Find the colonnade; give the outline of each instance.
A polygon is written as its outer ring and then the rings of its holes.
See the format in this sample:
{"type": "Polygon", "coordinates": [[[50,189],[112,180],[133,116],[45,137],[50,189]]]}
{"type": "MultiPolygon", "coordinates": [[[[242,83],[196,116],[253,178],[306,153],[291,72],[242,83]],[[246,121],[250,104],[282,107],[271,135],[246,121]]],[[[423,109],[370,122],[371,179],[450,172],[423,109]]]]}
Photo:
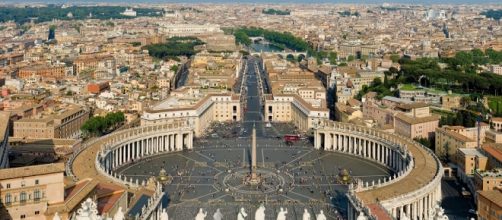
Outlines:
{"type": "MultiPolygon", "coordinates": [[[[349,202],[348,214],[349,220],[358,218],[360,214],[376,219],[380,219],[384,217],[396,219],[435,219],[435,210],[441,200],[441,185],[442,169],[439,161],[433,152],[414,142],[403,137],[356,125],[332,122],[326,122],[314,131],[314,148],[349,154],[379,163],[394,171],[395,175],[378,182],[379,183],[366,184],[359,182],[351,186],[348,194],[349,202]],[[420,178],[407,176],[416,169],[429,169],[431,179],[421,181],[427,184],[420,185],[400,186],[405,188],[401,193],[391,197],[379,194],[387,191],[376,192],[379,188],[393,184],[399,185],[406,178],[420,178]],[[359,198],[359,192],[364,192],[364,198],[359,198]],[[419,164],[415,163],[418,158],[419,164]],[[430,166],[425,166],[426,162],[430,166]]],[[[410,183],[415,181],[406,181],[410,183]]]]}
{"type": "Polygon", "coordinates": [[[396,173],[405,169],[411,159],[405,153],[400,151],[399,147],[377,140],[368,136],[361,136],[360,134],[341,131],[317,131],[314,138],[315,144],[314,148],[330,151],[336,151],[362,157],[371,160],[375,161],[388,167],[396,173]]]}
{"type": "Polygon", "coordinates": [[[102,144],[101,150],[97,155],[95,162],[95,167],[100,174],[114,180],[117,183],[130,186],[138,187],[147,185],[144,180],[140,183],[138,179],[128,178],[115,172],[119,168],[125,165],[142,159],[148,157],[171,152],[181,151],[185,149],[189,150],[193,149],[193,144],[194,132],[192,128],[185,127],[178,124],[167,124],[156,126],[147,126],[134,128],[123,131],[104,138],[98,142],[102,144]]]}
{"type": "Polygon", "coordinates": [[[136,138],[125,142],[110,149],[102,161],[103,164],[106,170],[113,170],[119,167],[142,158],[162,153],[180,151],[184,149],[193,149],[193,132],[185,131],[186,132],[179,131],[177,132],[173,132],[146,137],[136,138]]]}
{"type": "MultiPolygon", "coordinates": [[[[429,187],[425,187],[422,191],[430,192],[425,194],[425,196],[417,198],[407,201],[402,201],[402,200],[398,203],[395,201],[391,202],[394,204],[398,204],[400,203],[403,205],[394,205],[394,207],[390,209],[390,213],[394,218],[401,219],[417,219],[421,220],[424,219],[434,219],[435,215],[437,215],[436,210],[439,201],[441,201],[442,197],[441,189],[440,184],[436,184],[429,187]]],[[[389,204],[383,206],[387,206],[391,205],[388,201],[389,204]]]]}

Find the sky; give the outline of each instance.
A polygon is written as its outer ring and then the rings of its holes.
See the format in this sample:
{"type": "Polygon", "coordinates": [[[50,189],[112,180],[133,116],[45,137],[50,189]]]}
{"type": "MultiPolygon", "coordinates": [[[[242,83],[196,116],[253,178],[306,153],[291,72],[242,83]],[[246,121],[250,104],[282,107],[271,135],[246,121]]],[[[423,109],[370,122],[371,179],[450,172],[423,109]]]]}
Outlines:
{"type": "MultiPolygon", "coordinates": [[[[502,4],[502,0],[130,0],[126,3],[197,3],[256,3],[260,4],[271,3],[296,3],[300,4],[317,3],[343,3],[366,4],[398,3],[405,4],[420,4],[424,5],[437,4],[480,4],[495,3],[502,4]]],[[[64,3],[117,3],[121,4],[125,3],[123,0],[0,0],[0,2],[9,3],[53,3],[57,4],[64,3]]]]}

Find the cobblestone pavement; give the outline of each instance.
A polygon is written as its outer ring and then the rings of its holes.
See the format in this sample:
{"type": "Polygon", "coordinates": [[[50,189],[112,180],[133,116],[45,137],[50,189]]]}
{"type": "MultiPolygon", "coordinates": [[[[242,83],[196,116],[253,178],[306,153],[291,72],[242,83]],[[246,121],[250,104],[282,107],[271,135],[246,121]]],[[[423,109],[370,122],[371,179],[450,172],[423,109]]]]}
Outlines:
{"type": "Polygon", "coordinates": [[[279,207],[289,207],[288,217],[295,219],[303,212],[303,208],[309,209],[312,213],[321,209],[331,214],[331,219],[335,219],[338,213],[345,214],[347,202],[344,196],[348,187],[337,183],[336,178],[341,169],[348,169],[353,177],[367,181],[374,180],[391,175],[389,170],[377,164],[347,155],[331,152],[316,151],[310,146],[303,145],[287,146],[280,141],[272,138],[259,138],[257,153],[258,167],[269,170],[273,174],[289,176],[281,184],[282,191],[278,190],[272,193],[260,193],[258,186],[255,193],[240,192],[234,187],[247,191],[251,189],[234,179],[228,182],[222,180],[229,176],[235,175],[239,172],[249,172],[249,139],[221,139],[207,140],[196,147],[195,151],[171,153],[150,158],[119,169],[119,173],[141,180],[157,175],[163,167],[172,177],[172,183],[165,187],[170,199],[169,212],[171,216],[186,216],[193,219],[198,207],[203,207],[210,213],[214,213],[218,207],[227,216],[236,214],[238,207],[244,207],[248,210],[255,210],[259,203],[267,203],[268,215],[272,217],[279,207]],[[228,184],[232,184],[232,190],[227,191],[228,184]]]}

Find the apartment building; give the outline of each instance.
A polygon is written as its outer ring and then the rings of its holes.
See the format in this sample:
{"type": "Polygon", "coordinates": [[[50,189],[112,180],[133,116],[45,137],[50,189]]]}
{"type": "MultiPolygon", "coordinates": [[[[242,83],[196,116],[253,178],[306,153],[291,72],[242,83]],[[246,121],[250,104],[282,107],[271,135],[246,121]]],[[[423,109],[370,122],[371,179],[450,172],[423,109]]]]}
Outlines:
{"type": "Polygon", "coordinates": [[[479,130],[479,138],[480,144],[485,142],[486,137],[494,138],[494,141],[497,141],[497,134],[495,134],[489,130],[489,126],[485,123],[481,123],[479,128],[477,127],[466,128],[462,126],[444,126],[440,128],[436,128],[435,132],[436,142],[436,147],[435,151],[436,155],[441,156],[450,157],[456,155],[457,149],[464,148],[473,148],[477,147],[478,141],[478,128],[479,130]]]}
{"type": "Polygon", "coordinates": [[[88,54],[84,55],[81,55],[74,60],[74,73],[78,76],[85,70],[93,71],[100,70],[105,71],[111,74],[115,73],[116,67],[116,62],[114,57],[110,55],[104,54],[88,54]]]}
{"type": "Polygon", "coordinates": [[[483,171],[487,169],[488,163],[488,157],[480,149],[476,148],[459,148],[454,158],[452,158],[455,163],[458,167],[457,172],[457,176],[464,182],[469,183],[474,174],[475,174],[476,170],[481,170],[483,171]]]}
{"type": "Polygon", "coordinates": [[[89,117],[90,112],[85,108],[75,105],[60,105],[62,106],[57,106],[47,109],[42,113],[32,117],[26,117],[14,122],[13,137],[20,138],[42,139],[47,138],[73,138],[78,137],[80,133],[80,129],[83,124],[89,117]]]}
{"type": "Polygon", "coordinates": [[[477,191],[478,190],[485,191],[489,190],[493,190],[496,188],[501,188],[502,186],[502,168],[493,168],[495,169],[480,171],[482,170],[476,170],[476,171],[474,175],[474,183],[477,191]]]}
{"type": "Polygon", "coordinates": [[[55,164],[42,165],[5,169],[0,169],[0,219],[5,220],[23,219],[28,220],[46,220],[45,213],[50,206],[64,202],[64,163],[57,163],[55,164]]]}
{"type": "Polygon", "coordinates": [[[302,69],[296,64],[291,63],[274,55],[264,55],[264,68],[268,73],[270,89],[270,94],[266,94],[264,102],[265,110],[264,114],[265,120],[272,122],[292,122],[299,130],[304,132],[318,125],[322,120],[329,119],[329,110],[326,104],[326,89],[321,79],[313,72],[302,69]]]}
{"type": "Polygon", "coordinates": [[[204,94],[198,92],[190,92],[195,89],[184,88],[179,90],[166,99],[154,106],[145,110],[141,116],[141,125],[149,125],[163,123],[178,122],[182,122],[189,126],[193,126],[196,137],[203,135],[212,122],[229,122],[241,120],[241,113],[240,96],[233,94],[204,94]]]}
{"type": "Polygon", "coordinates": [[[477,197],[478,215],[478,219],[483,220],[498,220],[502,219],[502,188],[497,188],[497,189],[485,191],[480,191],[477,197]]]}
{"type": "Polygon", "coordinates": [[[405,113],[399,113],[395,115],[394,120],[394,125],[395,133],[414,139],[415,138],[430,138],[434,136],[434,130],[438,127],[439,123],[439,117],[434,115],[430,115],[430,110],[428,106],[422,103],[413,103],[411,104],[401,104],[397,106],[398,110],[405,113]]]}
{"type": "Polygon", "coordinates": [[[265,102],[265,111],[264,115],[266,120],[272,122],[293,122],[296,127],[301,131],[305,131],[318,125],[322,120],[329,119],[329,110],[324,106],[315,107],[308,103],[302,98],[298,95],[293,94],[291,95],[270,95],[266,97],[265,102]]]}
{"type": "Polygon", "coordinates": [[[477,145],[477,141],[466,136],[465,135],[465,128],[462,126],[443,126],[443,127],[435,129],[436,145],[435,154],[441,157],[447,157],[454,156],[457,152],[458,149],[465,148],[475,148],[477,145]]]}
{"type": "Polygon", "coordinates": [[[46,78],[57,79],[61,79],[65,77],[66,75],[66,68],[64,64],[58,65],[50,65],[40,64],[42,65],[37,65],[25,67],[20,69],[18,75],[18,77],[22,79],[26,79],[34,77],[46,78]]]}

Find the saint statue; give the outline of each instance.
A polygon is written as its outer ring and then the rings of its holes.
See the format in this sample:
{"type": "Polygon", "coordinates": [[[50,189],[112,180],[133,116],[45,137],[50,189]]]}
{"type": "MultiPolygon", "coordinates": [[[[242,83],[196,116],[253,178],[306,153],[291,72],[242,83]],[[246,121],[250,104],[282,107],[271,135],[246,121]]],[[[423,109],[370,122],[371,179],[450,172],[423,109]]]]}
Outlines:
{"type": "Polygon", "coordinates": [[[255,215],[255,220],[265,220],[265,208],[262,203],[259,208],[256,210],[255,215]]]}
{"type": "Polygon", "coordinates": [[[281,207],[279,212],[277,216],[277,220],[286,220],[286,214],[288,213],[287,209],[285,209],[282,207],[281,207]]]}
{"type": "Polygon", "coordinates": [[[195,218],[195,220],[204,220],[207,215],[207,211],[206,213],[202,208],[200,208],[198,213],[197,214],[195,218]]]}
{"type": "Polygon", "coordinates": [[[216,220],[221,220],[223,219],[223,215],[220,210],[219,207],[215,213],[214,212],[213,219],[216,220]]]}
{"type": "Polygon", "coordinates": [[[162,212],[160,216],[160,220],[168,220],[169,219],[168,216],[166,209],[164,209],[166,208],[162,209],[162,212]]]}
{"type": "Polygon", "coordinates": [[[327,220],[327,219],[323,211],[324,210],[320,210],[320,213],[316,216],[316,220],[327,220]]]}
{"type": "Polygon", "coordinates": [[[241,206],[240,212],[238,214],[237,220],[245,220],[245,218],[246,218],[248,214],[246,213],[244,208],[242,207],[241,206]]]}
{"type": "Polygon", "coordinates": [[[302,220],[311,220],[311,216],[307,209],[305,207],[303,215],[302,220]]]}
{"type": "Polygon", "coordinates": [[[362,211],[359,213],[359,217],[358,215],[357,220],[368,220],[368,219],[362,211]]]}

